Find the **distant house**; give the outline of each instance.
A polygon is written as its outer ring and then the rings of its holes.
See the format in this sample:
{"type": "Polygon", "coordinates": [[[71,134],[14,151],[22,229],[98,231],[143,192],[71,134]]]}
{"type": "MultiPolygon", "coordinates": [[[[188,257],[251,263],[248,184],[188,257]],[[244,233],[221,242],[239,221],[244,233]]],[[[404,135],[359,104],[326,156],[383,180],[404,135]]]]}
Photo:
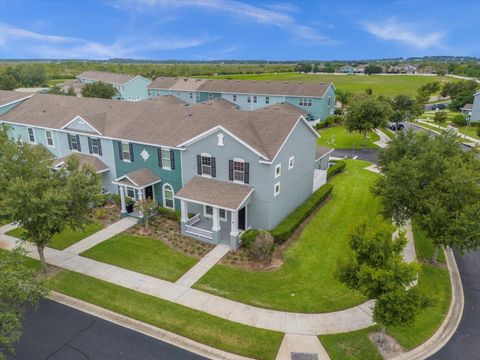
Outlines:
{"type": "Polygon", "coordinates": [[[345,65],[337,69],[337,72],[342,73],[349,74],[353,74],[355,71],[355,67],[351,65],[345,65]]]}
{"type": "Polygon", "coordinates": [[[137,101],[144,100],[148,98],[147,86],[151,83],[151,80],[145,78],[139,75],[132,75],[116,73],[95,71],[85,71],[76,77],[81,84],[91,83],[99,81],[110,84],[118,90],[118,94],[112,98],[116,100],[137,101]]]}
{"type": "Polygon", "coordinates": [[[479,92],[474,95],[474,101],[472,105],[471,116],[470,120],[473,121],[480,121],[480,92],[479,92]]]}
{"type": "Polygon", "coordinates": [[[365,72],[366,65],[359,65],[355,67],[354,68],[354,73],[357,74],[364,74],[365,72]]]}
{"type": "Polygon", "coordinates": [[[398,65],[390,66],[387,71],[388,73],[401,74],[415,74],[417,73],[417,69],[415,66],[408,64],[403,65],[402,63],[402,65],[398,65]]]}

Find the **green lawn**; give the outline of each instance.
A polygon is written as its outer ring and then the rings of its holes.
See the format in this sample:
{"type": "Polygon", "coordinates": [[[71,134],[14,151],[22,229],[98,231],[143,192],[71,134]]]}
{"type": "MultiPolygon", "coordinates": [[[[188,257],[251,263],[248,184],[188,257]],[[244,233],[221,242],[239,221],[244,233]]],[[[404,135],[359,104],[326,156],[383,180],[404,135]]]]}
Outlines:
{"type": "Polygon", "coordinates": [[[379,213],[380,205],[370,192],[370,187],[378,175],[363,169],[371,163],[362,161],[348,160],[345,172],[334,177],[331,181],[334,185],[331,199],[327,201],[291,246],[286,250],[284,263],[278,270],[263,272],[247,271],[221,265],[214,266],[194,287],[208,292],[253,305],[280,310],[311,313],[335,311],[358,305],[367,299],[359,293],[351,290],[336,278],[337,261],[348,256],[349,233],[354,225],[358,223],[362,217],[373,217],[379,213]]]}
{"type": "Polygon", "coordinates": [[[74,79],[52,79],[47,82],[48,87],[49,86],[53,86],[57,85],[66,81],[72,80],[74,79]]]}
{"type": "MultiPolygon", "coordinates": [[[[348,91],[355,93],[364,93],[366,88],[372,88],[374,95],[394,96],[400,94],[415,95],[418,88],[427,82],[439,81],[443,82],[448,81],[459,81],[457,79],[441,76],[432,77],[426,76],[398,75],[371,75],[367,76],[359,75],[311,74],[303,74],[291,72],[292,73],[276,73],[254,74],[230,75],[218,75],[210,78],[221,79],[258,80],[297,81],[301,81],[306,82],[310,81],[325,82],[333,82],[336,88],[341,90],[348,91]]],[[[209,78],[205,76],[198,76],[204,78],[209,78]]]]}
{"type": "MultiPolygon", "coordinates": [[[[349,133],[343,126],[336,126],[320,130],[319,133],[320,137],[317,139],[317,143],[322,146],[326,146],[338,149],[350,149],[354,148],[357,149],[364,148],[363,143],[363,134],[356,132],[349,133]]],[[[378,146],[372,143],[381,139],[375,132],[371,131],[367,133],[367,139],[365,148],[377,148],[378,146]]]]}
{"type": "Polygon", "coordinates": [[[119,234],[89,249],[80,255],[114,265],[173,282],[177,280],[195,264],[198,260],[176,252],[159,240],[151,238],[126,234],[119,234]]]}
{"type": "Polygon", "coordinates": [[[325,349],[332,360],[356,360],[360,359],[371,360],[382,360],[382,357],[368,337],[368,333],[375,330],[375,326],[367,329],[346,333],[323,335],[319,337],[320,340],[325,349]]]}
{"type": "MultiPolygon", "coordinates": [[[[434,247],[433,243],[419,227],[415,221],[413,221],[412,226],[415,242],[415,246],[418,259],[425,260],[429,260],[433,257],[434,247]]],[[[445,264],[445,256],[443,251],[439,251],[438,261],[445,264]]]]}
{"type": "MultiPolygon", "coordinates": [[[[54,236],[48,244],[48,248],[49,247],[57,249],[62,250],[87,237],[93,234],[102,229],[103,229],[103,225],[97,221],[93,221],[85,226],[82,230],[74,230],[69,227],[65,228],[62,232],[54,236]]],[[[23,229],[19,227],[9,231],[7,234],[14,237],[21,238],[23,233],[23,229]]]]}

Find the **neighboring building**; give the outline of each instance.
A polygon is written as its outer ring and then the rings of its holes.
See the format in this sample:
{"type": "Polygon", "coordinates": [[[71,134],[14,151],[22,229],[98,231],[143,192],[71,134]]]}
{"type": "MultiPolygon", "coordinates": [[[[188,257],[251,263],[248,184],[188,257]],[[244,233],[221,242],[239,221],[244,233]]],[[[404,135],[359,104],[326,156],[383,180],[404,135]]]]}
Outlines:
{"type": "MultiPolygon", "coordinates": [[[[34,144],[42,144],[56,156],[55,167],[61,166],[70,154],[77,153],[83,163],[89,163],[102,177],[103,189],[121,195],[122,214],[127,215],[126,196],[135,200],[151,197],[164,208],[181,211],[182,233],[196,239],[213,243],[224,243],[234,248],[238,246],[241,232],[248,228],[271,229],[307,199],[312,192],[316,170],[325,170],[328,166],[328,151],[319,157],[316,152],[317,133],[305,119],[306,112],[287,103],[275,104],[252,111],[241,111],[223,98],[189,106],[173,96],[164,96],[153,100],[131,103],[100,99],[41,94],[36,94],[0,116],[0,123],[10,124],[10,136],[34,144]]],[[[132,215],[141,218],[141,214],[136,211],[132,215]]]]}
{"type": "Polygon", "coordinates": [[[474,95],[474,101],[472,107],[470,120],[473,121],[480,121],[480,92],[474,95]]]}
{"type": "Polygon", "coordinates": [[[152,81],[139,75],[132,75],[116,73],[95,71],[85,71],[76,77],[81,84],[91,83],[99,81],[110,84],[117,89],[118,93],[119,94],[112,98],[116,100],[137,101],[146,100],[148,97],[147,87],[152,81]]]}
{"type": "Polygon", "coordinates": [[[349,74],[353,74],[355,70],[355,67],[351,65],[345,65],[336,70],[336,72],[340,73],[349,74]]]}
{"type": "Polygon", "coordinates": [[[404,74],[415,74],[417,73],[417,69],[415,66],[408,64],[401,64],[403,65],[398,65],[390,66],[387,71],[389,72],[387,73],[404,74]]]}
{"type": "Polygon", "coordinates": [[[0,115],[4,114],[32,96],[33,96],[33,93],[17,92],[14,91],[0,90],[0,115]]]}
{"type": "Polygon", "coordinates": [[[148,86],[149,96],[153,98],[166,95],[173,95],[189,104],[193,104],[220,98],[227,100],[241,110],[251,111],[274,104],[288,103],[305,111],[307,120],[315,122],[324,119],[333,114],[335,105],[335,89],[332,83],[306,82],[276,81],[223,80],[160,77],[156,79],[148,86]]]}

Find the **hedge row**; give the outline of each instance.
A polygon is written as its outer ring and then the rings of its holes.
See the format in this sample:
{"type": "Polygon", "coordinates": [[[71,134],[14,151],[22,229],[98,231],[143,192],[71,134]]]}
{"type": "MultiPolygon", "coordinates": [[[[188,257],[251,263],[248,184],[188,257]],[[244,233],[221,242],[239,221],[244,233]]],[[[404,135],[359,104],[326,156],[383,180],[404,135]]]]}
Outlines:
{"type": "Polygon", "coordinates": [[[333,188],[332,184],[327,183],[314,192],[308,199],[287,217],[276,227],[270,231],[275,240],[276,243],[282,243],[287,240],[290,236],[299,226],[330,194],[333,188]]]}
{"type": "Polygon", "coordinates": [[[327,179],[338,173],[342,172],[345,168],[346,166],[346,162],[342,160],[335,162],[335,165],[332,166],[328,168],[327,173],[327,179]]]}

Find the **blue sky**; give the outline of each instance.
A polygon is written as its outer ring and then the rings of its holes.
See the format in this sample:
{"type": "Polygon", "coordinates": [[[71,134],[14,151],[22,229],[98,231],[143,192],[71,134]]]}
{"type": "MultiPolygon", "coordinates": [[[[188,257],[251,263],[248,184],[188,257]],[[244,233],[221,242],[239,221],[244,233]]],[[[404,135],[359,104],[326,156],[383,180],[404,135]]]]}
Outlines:
{"type": "Polygon", "coordinates": [[[327,60],[332,59],[362,59],[438,55],[480,56],[479,24],[480,0],[455,1],[377,0],[373,1],[359,0],[299,1],[175,0],[0,0],[0,58],[67,58],[100,59],[116,58],[197,60],[238,59],[292,60],[303,59],[327,60]]]}

